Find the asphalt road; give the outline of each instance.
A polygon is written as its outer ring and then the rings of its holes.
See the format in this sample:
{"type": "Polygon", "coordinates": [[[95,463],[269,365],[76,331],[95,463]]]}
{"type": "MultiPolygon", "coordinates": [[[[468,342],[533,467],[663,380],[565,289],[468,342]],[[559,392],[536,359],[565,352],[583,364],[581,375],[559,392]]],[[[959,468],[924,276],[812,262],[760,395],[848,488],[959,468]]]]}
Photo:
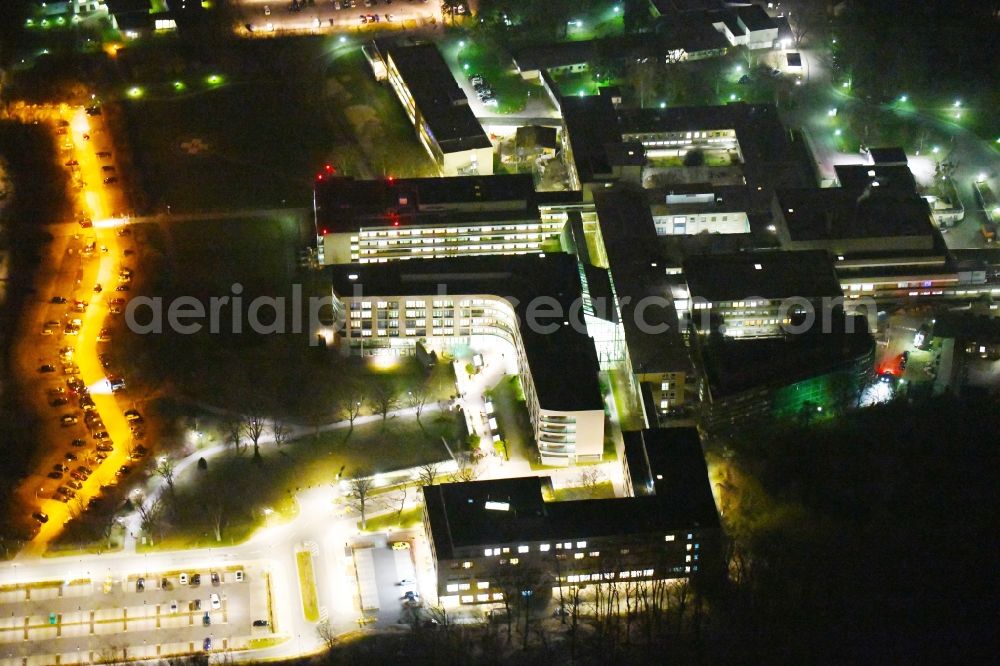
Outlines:
{"type": "Polygon", "coordinates": [[[42,417],[41,438],[43,444],[35,471],[19,486],[18,493],[24,505],[37,507],[50,517],[24,551],[28,554],[39,554],[56,537],[72,514],[81,511],[90,498],[100,494],[100,486],[117,482],[117,469],[128,462],[132,433],[123,411],[132,405],[111,392],[100,356],[110,343],[98,341],[101,329],[107,326],[113,299],[127,300],[129,292],[116,290],[122,268],[136,268],[126,252],[134,253],[130,237],[119,236],[115,228],[101,224],[114,213],[125,209],[124,198],[116,183],[103,180],[117,175],[112,143],[101,116],[88,116],[81,107],[24,108],[24,113],[49,123],[75,188],[75,215],[91,219],[93,227],[85,227],[73,220],[49,228],[53,238],[36,281],[37,305],[26,315],[15,352],[17,370],[26,381],[31,400],[42,417]],[[97,443],[83,422],[84,413],[65,383],[70,376],[77,376],[89,390],[114,449],[103,462],[95,458],[97,443]],[[84,464],[94,471],[70,501],[64,503],[55,489],[73,483],[67,472],[55,480],[55,465],[64,463],[72,469],[84,464]],[[61,388],[66,404],[53,407],[48,404],[61,388]],[[59,323],[49,335],[42,334],[46,321],[59,323]],[[80,322],[78,332],[68,331],[65,326],[77,318],[80,322]],[[61,418],[70,414],[78,422],[64,425],[61,418]],[[72,348],[65,362],[60,358],[60,349],[72,348]],[[74,439],[82,439],[86,446],[69,446],[74,439]],[[69,451],[78,457],[74,462],[63,459],[69,451]],[[43,365],[53,366],[54,372],[39,372],[43,365]],[[65,303],[52,303],[54,297],[67,299],[65,303]]]}
{"type": "Polygon", "coordinates": [[[276,32],[351,32],[370,31],[375,28],[382,29],[411,29],[442,21],[440,3],[423,0],[370,0],[371,6],[366,6],[365,0],[355,0],[356,7],[343,9],[340,2],[335,3],[330,0],[317,0],[297,11],[290,11],[291,2],[284,0],[239,0],[236,6],[242,26],[250,25],[253,34],[264,34],[276,32]],[[379,23],[364,23],[360,16],[378,14],[379,23]],[[387,15],[392,17],[391,21],[387,19],[387,15]]]}

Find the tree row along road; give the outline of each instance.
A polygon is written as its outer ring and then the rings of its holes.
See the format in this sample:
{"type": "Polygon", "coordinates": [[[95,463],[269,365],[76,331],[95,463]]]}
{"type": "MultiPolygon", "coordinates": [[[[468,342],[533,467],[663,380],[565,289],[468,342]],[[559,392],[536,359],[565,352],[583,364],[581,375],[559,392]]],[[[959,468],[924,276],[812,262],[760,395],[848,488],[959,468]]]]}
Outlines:
{"type": "MultiPolygon", "coordinates": [[[[92,291],[95,284],[107,285],[109,294],[114,294],[122,255],[119,238],[112,228],[92,228],[81,235],[106,251],[96,253],[94,259],[82,263],[74,276],[58,271],[57,265],[42,265],[40,273],[48,283],[38,285],[38,293],[46,304],[52,296],[62,295],[72,302],[71,296],[87,303],[77,335],[64,337],[56,345],[74,345],[72,360],[79,369],[79,378],[91,391],[95,407],[115,448],[102,463],[90,465],[95,471],[76,493],[76,501],[83,507],[90,498],[98,496],[102,485],[114,483],[116,470],[129,459],[127,443],[133,436],[116,397],[109,390],[104,369],[98,357],[97,338],[109,312],[109,295],[92,291]]],[[[103,219],[113,210],[120,209],[121,195],[114,183],[103,183],[108,165],[97,158],[96,151],[111,151],[110,139],[100,116],[90,118],[83,108],[62,106],[24,108],[22,116],[11,112],[10,117],[26,122],[40,120],[51,124],[56,145],[61,148],[60,161],[65,160],[79,186],[75,204],[76,215],[92,219],[103,219]]],[[[69,504],[52,499],[53,492],[64,480],[53,482],[44,477],[56,462],[62,462],[62,450],[71,438],[79,437],[80,425],[69,428],[49,427],[44,432],[53,433],[44,443],[38,470],[27,478],[18,491],[25,505],[37,504],[50,517],[22,551],[21,556],[40,555],[51,541],[57,537],[71,516],[69,504]]],[[[19,345],[19,365],[23,373],[34,373],[36,357],[46,345],[33,336],[41,335],[38,330],[25,329],[26,335],[19,345]]],[[[67,222],[63,227],[76,229],[75,222],[67,222]]],[[[52,338],[62,337],[59,329],[52,338]]]]}

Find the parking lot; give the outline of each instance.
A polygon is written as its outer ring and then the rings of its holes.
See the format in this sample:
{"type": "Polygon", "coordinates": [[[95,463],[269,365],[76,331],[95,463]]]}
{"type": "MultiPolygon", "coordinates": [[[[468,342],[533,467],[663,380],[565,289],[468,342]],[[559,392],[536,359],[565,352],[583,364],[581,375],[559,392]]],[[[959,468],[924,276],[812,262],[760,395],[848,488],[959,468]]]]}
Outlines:
{"type": "Polygon", "coordinates": [[[258,567],[227,566],[216,571],[158,572],[147,574],[119,574],[72,581],[52,581],[0,587],[0,664],[52,664],[73,664],[107,660],[112,653],[117,660],[195,653],[246,649],[251,638],[265,638],[275,631],[269,600],[268,574],[258,567]],[[254,622],[267,621],[267,626],[254,626],[254,622]],[[187,575],[187,584],[181,584],[181,574],[187,575]]]}

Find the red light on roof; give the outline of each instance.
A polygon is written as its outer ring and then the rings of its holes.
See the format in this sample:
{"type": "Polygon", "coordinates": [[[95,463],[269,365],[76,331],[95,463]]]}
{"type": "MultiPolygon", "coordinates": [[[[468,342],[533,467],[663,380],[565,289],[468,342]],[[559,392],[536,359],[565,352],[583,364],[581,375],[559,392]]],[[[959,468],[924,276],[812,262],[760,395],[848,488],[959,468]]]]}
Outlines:
{"type": "Polygon", "coordinates": [[[335,172],[335,170],[332,165],[326,163],[325,168],[325,169],[327,173],[331,173],[335,172]]]}
{"type": "Polygon", "coordinates": [[[398,219],[397,221],[394,221],[393,224],[394,227],[398,227],[400,223],[399,223],[398,219]]]}
{"type": "Polygon", "coordinates": [[[327,235],[329,233],[327,228],[323,228],[321,231],[322,236],[323,235],[327,235]]]}
{"type": "Polygon", "coordinates": [[[390,175],[391,176],[387,176],[387,180],[389,183],[393,183],[395,179],[394,177],[390,175]]]}
{"type": "Polygon", "coordinates": [[[323,180],[323,176],[324,177],[322,173],[319,174],[318,173],[316,179],[319,180],[323,180]]]}

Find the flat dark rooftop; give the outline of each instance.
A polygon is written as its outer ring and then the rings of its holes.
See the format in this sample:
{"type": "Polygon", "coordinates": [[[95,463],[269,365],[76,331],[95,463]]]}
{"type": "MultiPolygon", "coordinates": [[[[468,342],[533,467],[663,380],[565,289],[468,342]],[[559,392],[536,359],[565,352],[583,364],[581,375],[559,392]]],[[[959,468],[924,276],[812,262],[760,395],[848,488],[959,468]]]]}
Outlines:
{"type": "Polygon", "coordinates": [[[838,370],[874,351],[875,343],[868,330],[866,320],[861,316],[853,317],[853,333],[846,332],[843,318],[835,313],[830,317],[831,325],[828,333],[820,325],[812,326],[807,332],[782,338],[739,339],[708,336],[702,345],[701,354],[712,397],[716,400],[745,392],[751,389],[786,386],[838,370]]]}
{"type": "Polygon", "coordinates": [[[527,174],[514,175],[468,176],[437,178],[358,180],[351,177],[329,176],[315,182],[317,222],[320,229],[327,232],[354,231],[366,224],[385,225],[398,222],[402,225],[430,222],[441,217],[457,217],[457,209],[473,219],[478,213],[490,220],[501,214],[509,217],[538,218],[537,202],[532,177],[527,174]]]}
{"type": "Polygon", "coordinates": [[[900,237],[934,237],[934,231],[927,202],[911,190],[907,193],[905,188],[897,189],[887,184],[884,188],[870,185],[859,193],[843,188],[779,190],[775,195],[786,222],[789,235],[793,241],[803,241],[900,237]]]}
{"type": "Polygon", "coordinates": [[[814,298],[841,296],[842,292],[829,256],[824,250],[814,251],[774,251],[692,256],[684,259],[683,270],[692,298],[702,298],[712,302],[736,301],[756,297],[774,299],[794,297],[814,298]]]}
{"type": "Polygon", "coordinates": [[[759,5],[752,4],[737,7],[736,11],[739,17],[750,31],[759,31],[776,28],[777,24],[773,18],[769,16],[763,8],[759,5]]]}
{"type": "Polygon", "coordinates": [[[342,295],[380,296],[435,295],[494,295],[511,301],[520,326],[521,335],[540,405],[547,409],[577,411],[603,409],[603,399],[598,381],[599,365],[593,342],[582,327],[564,324],[582,297],[579,268],[575,258],[566,254],[556,253],[544,255],[487,256],[365,264],[332,265],[326,268],[335,292],[342,295]],[[555,325],[553,332],[536,331],[525,325],[527,310],[541,298],[555,299],[564,315],[547,317],[548,303],[536,316],[540,328],[555,325]]]}
{"type": "Polygon", "coordinates": [[[660,242],[656,234],[645,192],[617,188],[611,191],[595,193],[595,204],[616,295],[621,301],[622,321],[631,362],[636,372],[674,371],[688,366],[690,361],[680,336],[677,314],[671,296],[670,284],[665,273],[666,264],[660,242]]]}
{"type": "Polygon", "coordinates": [[[388,56],[394,63],[435,139],[443,151],[447,153],[476,148],[491,147],[491,143],[468,104],[464,91],[458,85],[447,64],[434,44],[420,44],[411,46],[397,46],[388,48],[388,56]]]}
{"type": "Polygon", "coordinates": [[[689,440],[666,443],[662,455],[662,468],[674,483],[663,482],[654,496],[557,502],[543,502],[542,487],[548,480],[537,476],[428,486],[423,489],[436,554],[439,559],[451,559],[456,548],[492,546],[519,541],[535,541],[596,538],[606,536],[655,534],[695,528],[718,528],[719,522],[700,445],[693,449],[689,440]]]}
{"type": "Polygon", "coordinates": [[[572,150],[573,158],[581,183],[592,181],[597,177],[609,177],[612,172],[607,147],[622,143],[622,135],[618,128],[616,111],[609,97],[605,95],[595,95],[582,97],[571,96],[562,98],[561,107],[572,150]]]}
{"type": "Polygon", "coordinates": [[[704,518],[708,511],[714,511],[714,502],[710,490],[704,482],[708,474],[698,430],[693,427],[682,427],[623,432],[625,454],[632,479],[632,486],[636,495],[654,494],[678,506],[686,505],[691,515],[700,515],[704,518]]]}
{"type": "Polygon", "coordinates": [[[884,147],[880,148],[869,148],[868,153],[874,164],[905,164],[909,161],[904,150],[898,147],[884,147]]]}

